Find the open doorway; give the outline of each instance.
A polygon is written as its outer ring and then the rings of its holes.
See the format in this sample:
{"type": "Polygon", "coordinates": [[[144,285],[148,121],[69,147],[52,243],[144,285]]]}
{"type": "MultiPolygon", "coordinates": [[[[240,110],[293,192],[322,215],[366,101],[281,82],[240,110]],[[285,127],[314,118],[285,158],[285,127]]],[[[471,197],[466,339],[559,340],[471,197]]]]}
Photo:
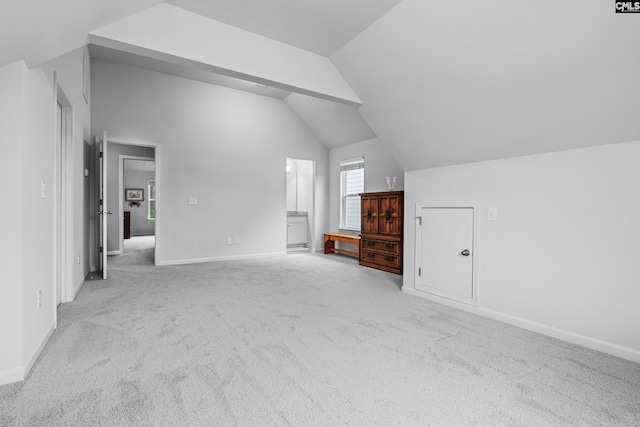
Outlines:
{"type": "Polygon", "coordinates": [[[287,247],[287,252],[310,251],[313,246],[315,201],[314,185],[315,179],[315,162],[310,160],[286,158],[286,203],[287,225],[286,237],[287,247]]]}
{"type": "MultiPolygon", "coordinates": [[[[100,224],[99,230],[100,238],[99,254],[100,276],[103,280],[108,278],[108,270],[118,256],[125,253],[124,241],[125,227],[125,210],[130,214],[135,210],[136,214],[144,214],[144,222],[147,223],[146,232],[138,225],[135,230],[140,231],[141,237],[146,237],[144,245],[149,245],[144,251],[147,255],[138,262],[156,264],[159,244],[157,238],[160,228],[158,203],[159,197],[158,185],[161,181],[158,167],[159,159],[159,144],[150,142],[108,137],[105,131],[103,138],[98,138],[102,145],[100,160],[99,210],[100,224]],[[128,168],[132,170],[125,174],[125,160],[141,161],[142,163],[132,163],[128,168]],[[140,175],[130,182],[124,183],[128,175],[140,175]],[[144,181],[139,181],[141,175],[145,176],[144,181]],[[152,200],[148,200],[151,194],[152,200]]],[[[126,229],[131,232],[131,217],[126,229]]]]}
{"type": "MultiPolygon", "coordinates": [[[[119,254],[126,258],[126,263],[130,265],[149,264],[154,265],[155,231],[156,207],[156,163],[154,157],[148,157],[120,155],[120,181],[119,185],[120,193],[120,204],[118,212],[122,217],[119,239],[119,254]]],[[[121,262],[125,261],[118,256],[114,261],[121,262]]]]}

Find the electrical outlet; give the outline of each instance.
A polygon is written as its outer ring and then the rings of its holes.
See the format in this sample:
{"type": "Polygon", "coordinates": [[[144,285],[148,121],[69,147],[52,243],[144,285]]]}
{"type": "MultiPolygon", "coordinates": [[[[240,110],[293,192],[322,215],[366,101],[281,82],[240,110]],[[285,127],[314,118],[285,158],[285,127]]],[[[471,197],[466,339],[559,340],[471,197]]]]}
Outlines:
{"type": "Polygon", "coordinates": [[[78,265],[82,264],[81,263],[81,257],[82,256],[78,255],[78,265]]]}
{"type": "Polygon", "coordinates": [[[227,237],[226,242],[227,240],[227,245],[231,245],[233,244],[233,240],[232,237],[227,237]]]}
{"type": "Polygon", "coordinates": [[[38,308],[41,308],[42,306],[42,290],[38,290],[37,295],[37,304],[38,308]]]}
{"type": "Polygon", "coordinates": [[[189,205],[192,206],[196,206],[197,204],[197,197],[189,197],[188,202],[189,205]]]}
{"type": "Polygon", "coordinates": [[[46,197],[46,183],[45,181],[41,181],[41,188],[40,186],[41,194],[41,199],[45,199],[46,197]]]}
{"type": "Polygon", "coordinates": [[[240,243],[239,238],[240,237],[234,237],[234,244],[237,245],[240,243]]]}

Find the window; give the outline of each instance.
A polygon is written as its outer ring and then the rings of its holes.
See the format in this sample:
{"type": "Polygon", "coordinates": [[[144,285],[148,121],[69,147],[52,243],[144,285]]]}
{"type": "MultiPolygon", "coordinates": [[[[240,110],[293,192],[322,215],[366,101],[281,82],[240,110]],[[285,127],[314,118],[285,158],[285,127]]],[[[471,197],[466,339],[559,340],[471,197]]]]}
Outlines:
{"type": "Polygon", "coordinates": [[[360,206],[360,198],[359,193],[364,192],[364,158],[360,158],[346,161],[340,162],[340,183],[341,205],[340,228],[349,230],[360,231],[360,223],[361,219],[360,206]]]}
{"type": "Polygon", "coordinates": [[[156,218],[156,185],[155,180],[149,180],[148,183],[148,214],[147,218],[151,220],[156,218]]]}

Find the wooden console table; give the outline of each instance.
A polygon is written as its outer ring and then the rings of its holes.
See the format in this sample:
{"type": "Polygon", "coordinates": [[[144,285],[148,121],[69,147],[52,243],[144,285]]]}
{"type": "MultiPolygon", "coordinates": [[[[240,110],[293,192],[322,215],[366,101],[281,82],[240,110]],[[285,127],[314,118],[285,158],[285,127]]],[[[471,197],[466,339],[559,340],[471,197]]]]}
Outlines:
{"type": "Polygon", "coordinates": [[[324,254],[334,253],[338,253],[359,258],[360,246],[361,237],[355,235],[339,233],[324,233],[324,254]],[[358,251],[357,252],[340,249],[335,247],[335,242],[340,242],[349,243],[355,245],[358,251]]]}

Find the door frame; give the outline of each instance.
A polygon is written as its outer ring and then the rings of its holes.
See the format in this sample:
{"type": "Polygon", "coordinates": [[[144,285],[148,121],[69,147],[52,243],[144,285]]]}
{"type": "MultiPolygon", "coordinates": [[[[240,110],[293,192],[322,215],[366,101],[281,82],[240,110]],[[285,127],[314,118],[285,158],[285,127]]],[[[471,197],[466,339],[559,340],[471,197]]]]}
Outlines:
{"type": "MultiPolygon", "coordinates": [[[[118,188],[119,196],[118,219],[120,225],[119,230],[119,248],[117,252],[119,254],[124,254],[124,230],[123,226],[124,218],[124,161],[127,160],[150,161],[156,162],[156,168],[157,164],[155,157],[148,157],[129,155],[119,155],[119,169],[118,188]]],[[[154,179],[157,180],[156,170],[154,172],[154,179]]],[[[154,236],[155,234],[155,221],[154,223],[154,236]]],[[[157,185],[156,187],[156,193],[157,191],[157,185]]]]}
{"type": "MultiPolygon", "coordinates": [[[[288,188],[286,165],[289,160],[310,162],[312,167],[311,192],[311,211],[308,212],[307,219],[309,230],[307,237],[307,247],[313,252],[317,251],[314,245],[316,241],[316,202],[317,162],[313,159],[285,156],[285,184],[284,188],[285,208],[285,213],[286,215],[287,192],[287,186],[288,188]]],[[[287,223],[285,223],[285,253],[287,250],[287,223]]],[[[317,250],[319,253],[320,249],[317,250]]]]}
{"type": "MultiPolygon", "coordinates": [[[[154,262],[155,267],[159,265],[159,256],[161,240],[159,237],[161,234],[161,196],[162,190],[161,186],[160,147],[160,143],[148,141],[127,139],[123,138],[118,138],[107,136],[104,142],[105,144],[114,143],[125,145],[130,145],[154,148],[154,159],[156,163],[155,177],[157,186],[156,187],[156,208],[155,231],[154,262]]],[[[119,166],[120,172],[119,177],[120,187],[119,191],[120,195],[120,199],[119,206],[121,207],[120,211],[122,211],[122,202],[123,198],[122,187],[122,171],[119,166]]],[[[123,234],[120,232],[118,237],[121,243],[123,234]]],[[[120,221],[123,221],[119,212],[118,216],[120,221]]]]}
{"type": "Polygon", "coordinates": [[[479,203],[475,202],[417,202],[415,209],[415,247],[414,270],[414,290],[418,292],[424,292],[442,298],[474,306],[478,306],[478,286],[477,273],[478,253],[477,249],[478,245],[478,237],[479,203]],[[420,266],[422,242],[422,210],[432,208],[448,209],[463,208],[472,209],[473,222],[472,243],[472,298],[457,297],[434,289],[429,291],[418,289],[417,285],[420,283],[420,266]]]}
{"type": "MultiPolygon", "coordinates": [[[[73,229],[74,211],[73,207],[74,199],[73,184],[74,176],[73,169],[74,149],[73,145],[74,133],[74,108],[70,98],[56,72],[54,70],[54,178],[58,180],[54,185],[54,240],[54,282],[54,312],[57,313],[58,299],[60,303],[73,301],[75,294],[73,279],[74,275],[73,258],[73,229]],[[60,130],[58,124],[57,112],[58,104],[62,107],[62,119],[64,127],[62,138],[58,141],[57,134],[60,130]],[[58,273],[60,278],[58,290],[58,273]]],[[[57,314],[54,321],[57,328],[57,314]]]]}

